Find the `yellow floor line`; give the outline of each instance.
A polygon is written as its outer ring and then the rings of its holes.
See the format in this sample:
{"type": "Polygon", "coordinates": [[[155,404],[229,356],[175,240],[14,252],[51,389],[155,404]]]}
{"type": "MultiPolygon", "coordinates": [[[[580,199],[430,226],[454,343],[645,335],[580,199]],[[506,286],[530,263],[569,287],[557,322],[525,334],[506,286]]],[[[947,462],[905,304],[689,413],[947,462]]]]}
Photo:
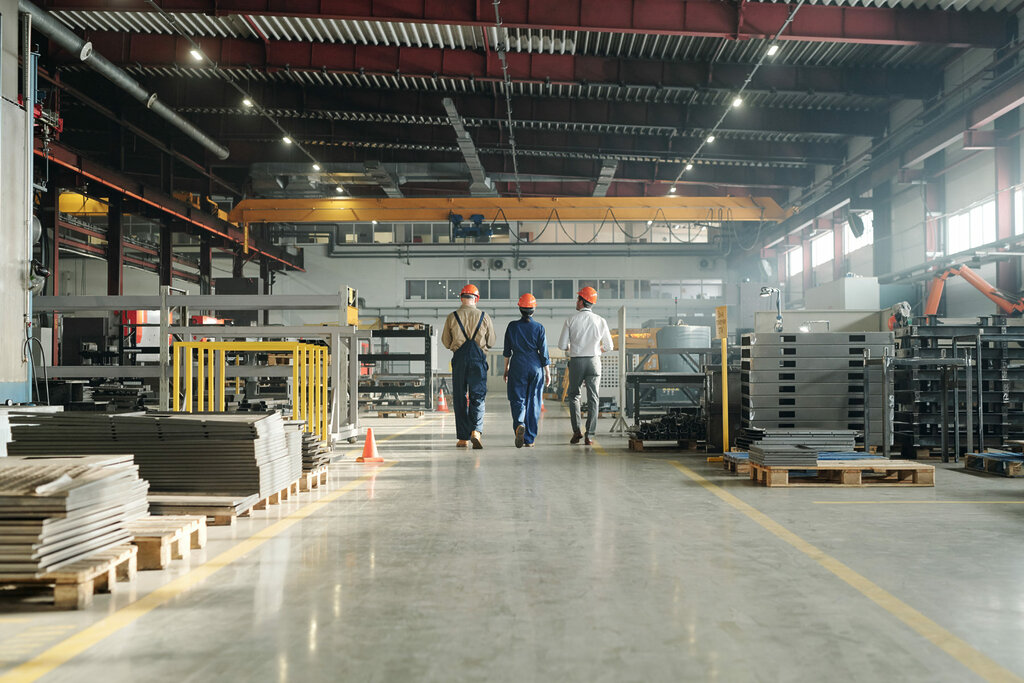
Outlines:
{"type": "MultiPolygon", "coordinates": [[[[374,478],[379,471],[395,465],[396,460],[373,466],[373,471],[308,504],[185,574],[82,630],[0,676],[0,683],[26,683],[37,680],[91,647],[129,625],[146,614],[195,587],[217,572],[255,550],[265,543],[342,496],[374,478]]],[[[383,442],[433,422],[429,419],[377,441],[383,442]]]]}
{"type": "Polygon", "coordinates": [[[975,673],[988,681],[1020,682],[1024,679],[1003,667],[969,644],[865,577],[800,537],[766,515],[679,462],[669,461],[679,471],[777,537],[803,553],[881,607],[975,673]]]}

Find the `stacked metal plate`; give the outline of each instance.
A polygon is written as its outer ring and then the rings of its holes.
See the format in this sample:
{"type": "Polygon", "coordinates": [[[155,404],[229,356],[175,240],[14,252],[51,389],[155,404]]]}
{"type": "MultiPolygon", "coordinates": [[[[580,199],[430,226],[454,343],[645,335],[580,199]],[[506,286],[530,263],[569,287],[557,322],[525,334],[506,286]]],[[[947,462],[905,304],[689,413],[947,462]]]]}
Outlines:
{"type": "Polygon", "coordinates": [[[129,541],[133,535],[125,528],[127,523],[147,514],[147,482],[139,477],[139,472],[130,455],[65,458],[41,456],[0,458],[0,575],[40,575],[74,562],[95,552],[129,541]]]}
{"type": "Polygon", "coordinates": [[[286,434],[290,449],[294,449],[301,454],[302,472],[310,472],[321,466],[329,463],[330,457],[318,435],[304,431],[305,421],[290,420],[285,422],[286,434]]]}
{"type": "Polygon", "coordinates": [[[806,466],[810,468],[816,467],[818,450],[798,445],[755,445],[749,449],[749,461],[758,465],[771,466],[806,466]]]}
{"type": "MultiPolygon", "coordinates": [[[[742,336],[741,408],[743,426],[773,429],[864,429],[865,410],[863,357],[866,350],[873,357],[880,357],[885,349],[892,349],[893,335],[888,332],[828,332],[824,333],[753,333],[742,336]]],[[[871,398],[872,434],[881,434],[882,396],[873,392],[871,398]]],[[[873,374],[874,386],[881,386],[881,368],[870,368],[873,374]]]]}
{"type": "Polygon", "coordinates": [[[13,440],[8,449],[11,454],[61,453],[70,455],[118,452],[130,452],[152,491],[166,493],[195,493],[232,496],[271,495],[295,482],[302,473],[301,453],[288,450],[283,419],[278,413],[202,414],[157,413],[114,415],[64,413],[47,416],[15,416],[11,418],[13,440]]]}
{"type": "Polygon", "coordinates": [[[855,442],[859,432],[851,430],[767,430],[752,428],[745,428],[737,439],[737,446],[749,450],[757,446],[764,447],[793,447],[797,446],[811,449],[816,452],[849,452],[854,450],[855,442]]]}

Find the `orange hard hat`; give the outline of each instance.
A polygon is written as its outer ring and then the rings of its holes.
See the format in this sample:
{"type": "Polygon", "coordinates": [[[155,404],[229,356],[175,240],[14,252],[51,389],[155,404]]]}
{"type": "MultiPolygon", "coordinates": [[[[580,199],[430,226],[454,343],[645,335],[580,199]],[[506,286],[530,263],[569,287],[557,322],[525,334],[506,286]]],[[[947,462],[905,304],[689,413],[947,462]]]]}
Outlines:
{"type": "Polygon", "coordinates": [[[531,293],[526,293],[521,296],[518,301],[518,308],[536,308],[537,303],[535,298],[531,293]]]}
{"type": "Polygon", "coordinates": [[[578,294],[578,297],[581,298],[587,302],[592,304],[596,304],[598,296],[597,291],[592,287],[588,286],[581,289],[578,294]]]}
{"type": "Polygon", "coordinates": [[[461,291],[460,296],[465,296],[470,295],[474,296],[479,300],[480,296],[479,290],[476,285],[470,284],[466,284],[461,291]]]}

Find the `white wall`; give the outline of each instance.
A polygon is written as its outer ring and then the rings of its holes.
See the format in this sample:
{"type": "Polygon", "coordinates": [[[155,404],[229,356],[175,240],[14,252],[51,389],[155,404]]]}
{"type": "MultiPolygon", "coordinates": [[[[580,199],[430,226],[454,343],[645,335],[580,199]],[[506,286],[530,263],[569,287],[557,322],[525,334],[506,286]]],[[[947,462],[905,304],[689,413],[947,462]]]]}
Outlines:
{"type": "MultiPolygon", "coordinates": [[[[306,273],[278,274],[274,294],[325,294],[338,292],[340,287],[352,286],[367,303],[361,313],[364,318],[384,315],[391,320],[411,320],[440,326],[449,312],[458,306],[458,301],[405,301],[405,280],[436,278],[473,280],[512,278],[513,299],[500,302],[484,300],[479,303],[497,322],[500,335],[508,321],[520,317],[514,302],[518,295],[517,279],[638,279],[669,280],[726,278],[724,259],[716,259],[713,269],[701,269],[698,264],[703,257],[651,256],[614,257],[532,257],[533,267],[530,271],[476,272],[468,270],[467,257],[439,258],[413,258],[407,262],[393,257],[352,259],[328,257],[324,248],[308,247],[305,251],[306,273]]],[[[614,328],[618,310],[623,305],[627,306],[627,325],[638,328],[645,320],[674,315],[676,308],[673,301],[649,300],[599,301],[596,309],[614,328]]],[[[574,301],[540,300],[536,319],[544,324],[553,345],[565,318],[574,311],[574,301]]],[[[678,308],[681,317],[685,314],[687,323],[713,325],[713,308],[725,301],[681,301],[678,308]]],[[[324,323],[324,315],[318,312],[297,311],[278,315],[275,321],[293,324],[324,323]]]]}

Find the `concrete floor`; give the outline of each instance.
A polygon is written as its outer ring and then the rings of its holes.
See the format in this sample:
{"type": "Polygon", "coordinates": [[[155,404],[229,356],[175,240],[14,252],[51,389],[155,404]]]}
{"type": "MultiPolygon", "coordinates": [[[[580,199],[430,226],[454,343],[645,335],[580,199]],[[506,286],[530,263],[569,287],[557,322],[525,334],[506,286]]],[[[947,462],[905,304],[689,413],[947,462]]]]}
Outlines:
{"type": "Polygon", "coordinates": [[[0,603],[0,680],[91,681],[707,681],[923,681],[1016,680],[1024,671],[1024,604],[1018,581],[1024,571],[1024,481],[973,475],[948,465],[938,472],[936,489],[757,489],[697,455],[628,454],[623,438],[601,437],[598,449],[568,446],[569,424],[561,410],[546,414],[537,449],[514,449],[503,401],[494,400],[482,451],[456,450],[452,417],[372,421],[383,454],[394,466],[371,469],[345,459],[332,468],[332,485],[257,514],[231,530],[215,526],[208,547],[165,572],[143,572],[134,586],[123,584],[82,613],[0,603]]]}

